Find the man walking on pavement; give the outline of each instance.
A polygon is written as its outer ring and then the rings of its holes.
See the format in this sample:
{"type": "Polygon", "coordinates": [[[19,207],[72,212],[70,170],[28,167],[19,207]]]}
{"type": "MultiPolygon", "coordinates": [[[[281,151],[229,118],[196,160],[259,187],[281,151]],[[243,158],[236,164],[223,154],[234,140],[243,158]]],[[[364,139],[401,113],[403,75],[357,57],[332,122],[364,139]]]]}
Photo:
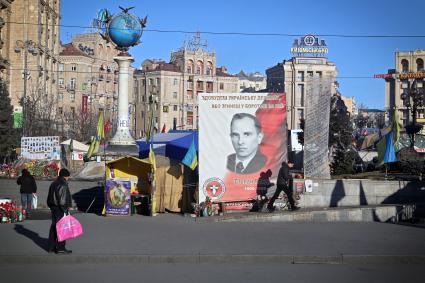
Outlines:
{"type": "Polygon", "coordinates": [[[287,196],[290,206],[290,210],[294,211],[300,209],[295,204],[293,196],[292,186],[293,180],[290,170],[295,164],[291,161],[283,162],[278,174],[276,185],[277,185],[276,190],[273,196],[268,203],[267,207],[270,212],[274,212],[274,202],[278,197],[282,190],[287,196]]]}
{"type": "Polygon", "coordinates": [[[61,169],[58,176],[56,180],[52,182],[49,188],[48,196],[47,200],[47,204],[51,211],[52,221],[49,234],[49,243],[48,252],[50,253],[54,252],[58,254],[69,254],[73,252],[65,248],[66,241],[58,242],[57,236],[56,224],[65,214],[69,214],[69,208],[72,206],[70,190],[69,191],[68,181],[70,177],[70,172],[66,169],[61,169]]]}

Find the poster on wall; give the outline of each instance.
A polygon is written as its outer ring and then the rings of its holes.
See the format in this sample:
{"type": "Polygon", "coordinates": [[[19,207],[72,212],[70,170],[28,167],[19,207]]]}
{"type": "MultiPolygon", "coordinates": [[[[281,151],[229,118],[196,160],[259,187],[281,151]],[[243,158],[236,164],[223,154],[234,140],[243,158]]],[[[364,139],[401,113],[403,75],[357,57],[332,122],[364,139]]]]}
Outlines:
{"type": "Polygon", "coordinates": [[[38,137],[21,137],[21,157],[29,159],[37,159],[60,160],[60,145],[59,140],[60,140],[59,136],[42,136],[38,137]]]}
{"type": "Polygon", "coordinates": [[[106,180],[106,215],[128,215],[130,212],[130,197],[131,181],[124,179],[106,180]]]}
{"type": "Polygon", "coordinates": [[[199,95],[199,185],[199,202],[204,201],[207,196],[214,201],[240,201],[253,199],[260,195],[272,196],[276,188],[265,185],[275,181],[281,164],[287,157],[287,147],[286,98],[284,93],[210,93],[199,95]]]}

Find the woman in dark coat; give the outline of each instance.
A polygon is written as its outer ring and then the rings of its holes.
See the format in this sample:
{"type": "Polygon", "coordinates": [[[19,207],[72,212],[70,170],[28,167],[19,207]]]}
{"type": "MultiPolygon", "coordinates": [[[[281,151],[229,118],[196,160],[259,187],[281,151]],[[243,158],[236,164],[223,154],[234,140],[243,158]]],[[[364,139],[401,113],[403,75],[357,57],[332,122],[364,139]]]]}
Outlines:
{"type": "Polygon", "coordinates": [[[32,211],[33,197],[36,193],[37,191],[37,187],[36,182],[34,178],[27,169],[22,169],[21,174],[22,172],[21,176],[19,176],[17,180],[17,184],[20,185],[21,201],[22,207],[26,212],[27,219],[29,217],[32,211]]]}

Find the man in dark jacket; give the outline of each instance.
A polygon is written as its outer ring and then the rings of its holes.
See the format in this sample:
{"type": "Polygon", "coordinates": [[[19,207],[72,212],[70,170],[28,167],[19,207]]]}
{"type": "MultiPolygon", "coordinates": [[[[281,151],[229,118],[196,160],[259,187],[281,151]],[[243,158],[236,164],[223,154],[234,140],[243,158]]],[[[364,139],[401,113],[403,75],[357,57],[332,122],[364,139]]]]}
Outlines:
{"type": "Polygon", "coordinates": [[[21,174],[22,172],[21,176],[19,176],[17,180],[17,184],[20,185],[21,201],[22,209],[24,209],[26,213],[26,217],[29,218],[32,211],[33,200],[33,196],[37,191],[37,187],[36,182],[34,178],[27,169],[22,169],[21,174]]]}
{"type": "Polygon", "coordinates": [[[72,252],[72,251],[65,248],[66,241],[58,242],[56,228],[56,224],[64,215],[69,213],[69,209],[72,205],[70,192],[68,184],[68,180],[70,176],[70,172],[66,169],[61,169],[58,176],[56,180],[52,182],[50,186],[47,200],[47,204],[51,211],[52,219],[52,223],[50,228],[49,237],[49,246],[48,251],[49,253],[54,252],[58,254],[68,254],[72,252]]]}
{"type": "Polygon", "coordinates": [[[274,202],[278,197],[281,191],[283,191],[287,196],[290,207],[289,209],[293,211],[298,209],[300,208],[295,205],[295,202],[293,196],[292,185],[293,179],[290,170],[294,165],[294,163],[290,161],[287,162],[289,163],[283,162],[278,174],[276,185],[276,190],[274,194],[270,200],[267,207],[271,213],[274,209],[274,202]]]}

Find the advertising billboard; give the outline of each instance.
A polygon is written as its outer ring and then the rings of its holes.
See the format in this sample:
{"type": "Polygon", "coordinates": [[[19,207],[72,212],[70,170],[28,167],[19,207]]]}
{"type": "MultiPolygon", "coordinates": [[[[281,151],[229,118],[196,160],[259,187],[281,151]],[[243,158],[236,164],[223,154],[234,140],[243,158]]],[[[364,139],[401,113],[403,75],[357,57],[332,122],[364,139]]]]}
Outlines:
{"type": "Polygon", "coordinates": [[[207,196],[214,201],[235,201],[250,200],[261,194],[273,195],[274,187],[265,188],[261,185],[266,174],[271,179],[275,179],[281,164],[287,157],[287,146],[286,99],[285,94],[279,93],[207,93],[199,95],[199,202],[204,201],[207,196]]]}

